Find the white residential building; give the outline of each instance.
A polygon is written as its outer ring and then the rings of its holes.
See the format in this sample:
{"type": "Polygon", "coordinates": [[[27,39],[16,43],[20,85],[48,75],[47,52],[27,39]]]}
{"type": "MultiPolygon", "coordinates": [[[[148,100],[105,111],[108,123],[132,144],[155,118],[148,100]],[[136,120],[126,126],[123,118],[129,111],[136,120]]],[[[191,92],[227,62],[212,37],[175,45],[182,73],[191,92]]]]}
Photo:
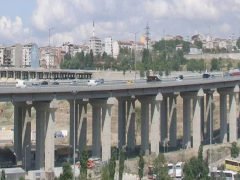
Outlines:
{"type": "Polygon", "coordinates": [[[16,67],[22,67],[23,53],[23,46],[20,44],[16,44],[12,46],[11,49],[11,64],[16,67]]]}
{"type": "Polygon", "coordinates": [[[4,46],[0,46],[0,65],[3,65],[4,57],[5,48],[7,47],[4,46]]]}
{"type": "Polygon", "coordinates": [[[102,46],[101,39],[98,38],[94,36],[90,38],[89,41],[89,51],[91,50],[93,51],[93,55],[101,54],[102,50],[102,46]]]}
{"type": "Polygon", "coordinates": [[[105,52],[108,54],[106,55],[111,55],[112,57],[113,53],[113,38],[112,37],[109,37],[105,38],[105,52]]]}
{"type": "Polygon", "coordinates": [[[37,45],[33,43],[30,43],[23,46],[23,54],[22,54],[23,56],[22,67],[26,67],[39,68],[39,49],[37,45]]]}

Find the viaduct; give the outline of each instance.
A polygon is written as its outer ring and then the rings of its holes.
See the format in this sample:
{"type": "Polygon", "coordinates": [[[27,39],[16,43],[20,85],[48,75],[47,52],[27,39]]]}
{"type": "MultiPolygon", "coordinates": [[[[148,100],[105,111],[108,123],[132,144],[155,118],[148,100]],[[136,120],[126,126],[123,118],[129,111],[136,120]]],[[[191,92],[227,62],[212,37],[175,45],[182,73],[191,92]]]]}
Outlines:
{"type": "Polygon", "coordinates": [[[183,97],[183,144],[188,148],[192,148],[197,149],[203,140],[203,134],[207,135],[209,141],[210,139],[210,134],[213,130],[210,124],[213,114],[213,92],[217,91],[220,95],[220,143],[233,142],[238,139],[238,128],[237,95],[239,91],[240,77],[236,77],[228,78],[198,79],[176,82],[146,83],[136,83],[133,85],[120,84],[108,85],[101,85],[93,87],[81,86],[75,86],[71,87],[67,86],[34,88],[30,87],[23,89],[4,87],[0,88],[0,98],[1,102],[12,102],[14,106],[14,150],[17,155],[19,160],[26,158],[26,168],[30,169],[30,148],[27,148],[25,157],[25,149],[26,145],[31,145],[30,139],[31,135],[31,122],[25,121],[25,115],[34,107],[36,111],[36,165],[35,169],[43,169],[47,170],[54,167],[54,138],[55,112],[57,109],[57,100],[68,100],[70,107],[70,146],[75,140],[77,147],[81,154],[83,148],[86,144],[87,118],[87,104],[92,105],[92,152],[93,156],[101,157],[103,162],[107,160],[111,157],[111,110],[114,98],[118,99],[118,131],[119,147],[126,145],[130,149],[134,149],[135,145],[135,101],[139,100],[141,104],[141,149],[146,153],[153,153],[158,154],[160,144],[168,137],[171,147],[177,146],[177,130],[176,126],[177,118],[177,96],[183,97]],[[204,132],[204,114],[207,113],[207,132],[204,132]],[[75,120],[75,135],[76,139],[74,139],[74,118],[75,120]],[[229,108],[227,108],[227,98],[229,98],[229,108]],[[229,130],[226,126],[229,121],[229,130]],[[170,121],[170,126],[168,129],[168,121],[170,121]]]}

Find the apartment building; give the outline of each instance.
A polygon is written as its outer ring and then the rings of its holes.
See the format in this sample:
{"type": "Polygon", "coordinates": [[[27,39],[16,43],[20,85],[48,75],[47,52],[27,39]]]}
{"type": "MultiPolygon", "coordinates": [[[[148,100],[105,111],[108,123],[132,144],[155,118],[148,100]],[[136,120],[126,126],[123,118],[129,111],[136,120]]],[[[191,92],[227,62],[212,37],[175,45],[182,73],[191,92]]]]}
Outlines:
{"type": "Polygon", "coordinates": [[[71,57],[75,56],[74,55],[74,45],[69,42],[65,42],[64,44],[63,42],[62,48],[63,52],[64,50],[66,54],[70,54],[71,57]]]}
{"type": "Polygon", "coordinates": [[[5,48],[7,47],[3,46],[0,46],[0,64],[2,67],[3,64],[4,58],[5,48]]]}
{"type": "Polygon", "coordinates": [[[93,55],[101,54],[102,50],[102,46],[101,39],[98,38],[94,36],[90,38],[89,41],[89,51],[91,50],[93,51],[93,55]]]}
{"type": "Polygon", "coordinates": [[[104,49],[105,47],[105,53],[106,51],[107,55],[109,55],[113,56],[113,37],[106,37],[104,43],[105,41],[105,45],[104,49]]]}
{"type": "Polygon", "coordinates": [[[11,48],[11,65],[15,67],[19,67],[18,68],[22,67],[23,57],[23,46],[20,44],[14,44],[11,48]]]}
{"type": "Polygon", "coordinates": [[[0,65],[3,66],[10,66],[12,64],[11,61],[11,47],[1,46],[0,47],[0,65]]]}
{"type": "Polygon", "coordinates": [[[51,47],[50,49],[47,47],[41,47],[39,51],[40,51],[40,63],[41,67],[50,68],[59,68],[60,66],[60,64],[62,60],[62,51],[61,47],[51,47]]]}
{"type": "Polygon", "coordinates": [[[30,43],[23,46],[23,54],[22,67],[40,68],[39,67],[39,50],[38,46],[34,43],[30,43]]]}

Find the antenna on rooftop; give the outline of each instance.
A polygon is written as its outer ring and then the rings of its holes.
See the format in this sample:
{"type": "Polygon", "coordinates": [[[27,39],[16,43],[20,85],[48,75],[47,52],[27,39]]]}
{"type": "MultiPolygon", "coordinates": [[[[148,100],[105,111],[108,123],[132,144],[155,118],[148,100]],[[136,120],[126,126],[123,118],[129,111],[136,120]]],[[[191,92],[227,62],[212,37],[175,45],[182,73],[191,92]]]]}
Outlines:
{"type": "Polygon", "coordinates": [[[150,29],[148,25],[148,21],[147,24],[147,25],[145,29],[146,31],[145,36],[146,34],[147,46],[147,50],[148,48],[149,42],[149,38],[150,32],[149,31],[150,29]]]}

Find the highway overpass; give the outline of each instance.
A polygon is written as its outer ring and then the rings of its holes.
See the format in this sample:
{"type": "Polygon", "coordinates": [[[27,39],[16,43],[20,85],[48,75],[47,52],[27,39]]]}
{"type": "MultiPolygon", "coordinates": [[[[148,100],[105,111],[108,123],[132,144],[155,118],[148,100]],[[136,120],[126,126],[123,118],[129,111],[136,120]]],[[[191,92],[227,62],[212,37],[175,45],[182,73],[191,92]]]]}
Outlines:
{"type": "MultiPolygon", "coordinates": [[[[70,145],[76,144],[77,149],[81,152],[86,143],[87,119],[87,104],[92,105],[92,150],[93,156],[101,157],[104,162],[111,157],[111,110],[114,98],[118,99],[118,131],[119,147],[127,146],[129,150],[134,150],[135,146],[135,101],[139,100],[141,104],[141,148],[146,154],[151,153],[158,154],[160,145],[168,138],[171,147],[177,147],[177,96],[183,97],[183,143],[184,147],[197,149],[203,140],[204,133],[207,135],[207,141],[211,140],[210,136],[213,130],[212,120],[213,118],[213,94],[216,90],[220,95],[220,143],[228,142],[233,142],[238,139],[237,132],[238,128],[237,121],[237,94],[239,94],[239,89],[240,77],[218,77],[210,79],[194,78],[196,79],[186,79],[181,82],[169,80],[165,80],[161,82],[153,82],[137,81],[132,85],[128,85],[124,81],[120,83],[119,81],[89,87],[85,84],[81,84],[77,86],[63,85],[60,86],[28,87],[24,89],[20,89],[13,87],[0,87],[0,101],[5,102],[11,101],[14,105],[14,149],[20,160],[25,158],[24,149],[26,145],[30,145],[31,122],[25,122],[25,115],[34,107],[36,111],[36,165],[35,169],[43,169],[47,170],[54,166],[54,127],[55,112],[57,109],[57,100],[68,100],[70,107],[70,145]],[[207,127],[205,131],[204,127],[204,114],[207,113],[207,127]],[[227,108],[227,98],[229,95],[229,108],[227,108]],[[74,118],[75,120],[75,141],[74,138],[74,118]],[[226,126],[229,121],[229,134],[226,126]],[[193,117],[191,120],[191,112],[193,112],[193,117]],[[170,128],[167,127],[170,120],[170,128]],[[191,142],[191,135],[193,139],[191,142]]],[[[27,148],[27,168],[30,168],[29,150],[27,148]]]]}

